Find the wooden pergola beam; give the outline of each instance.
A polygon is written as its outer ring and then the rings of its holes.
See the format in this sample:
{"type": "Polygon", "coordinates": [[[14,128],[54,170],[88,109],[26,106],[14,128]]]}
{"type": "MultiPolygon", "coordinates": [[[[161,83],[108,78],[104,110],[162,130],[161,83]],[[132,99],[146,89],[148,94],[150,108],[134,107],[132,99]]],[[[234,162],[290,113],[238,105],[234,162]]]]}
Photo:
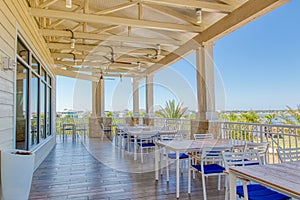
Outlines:
{"type": "Polygon", "coordinates": [[[291,0],[263,0],[265,1],[257,0],[249,0],[231,13],[220,20],[208,28],[200,34],[199,34],[185,44],[178,48],[178,49],[162,59],[156,64],[153,65],[146,70],[145,73],[151,74],[176,62],[189,53],[194,50],[197,46],[201,45],[206,42],[213,42],[222,37],[228,34],[250,22],[277,8],[290,1],[291,0]]]}
{"type": "Polygon", "coordinates": [[[104,15],[119,11],[124,9],[129,8],[137,4],[136,2],[126,2],[128,3],[121,4],[107,9],[99,11],[94,13],[96,15],[104,15]]]}
{"type": "MultiPolygon", "coordinates": [[[[138,37],[122,36],[112,36],[105,34],[86,33],[82,32],[74,32],[74,38],[79,39],[99,40],[106,41],[115,41],[132,43],[149,44],[153,45],[158,44],[166,45],[179,46],[183,44],[184,43],[180,41],[170,40],[157,39],[149,38],[138,37]]],[[[66,37],[70,37],[72,36],[70,32],[70,31],[57,30],[47,29],[40,29],[40,33],[44,36],[49,36],[66,37]]]]}
{"type": "Polygon", "coordinates": [[[54,10],[50,10],[35,8],[29,8],[29,12],[30,12],[32,16],[39,17],[56,18],[60,18],[80,22],[93,23],[98,24],[121,25],[136,27],[145,28],[176,31],[187,32],[196,32],[198,33],[204,30],[200,27],[192,25],[172,24],[173,23],[158,22],[143,20],[139,20],[119,17],[103,16],[99,16],[91,14],[76,13],[72,12],[54,10]]]}
{"type": "Polygon", "coordinates": [[[143,0],[143,2],[153,3],[154,4],[171,6],[175,7],[193,8],[191,9],[201,8],[206,11],[216,11],[220,12],[229,13],[233,11],[233,7],[232,6],[220,3],[208,2],[204,1],[192,0],[183,0],[185,1],[179,0],[143,0]]]}
{"type": "MultiPolygon", "coordinates": [[[[74,49],[71,49],[70,44],[66,43],[47,43],[48,48],[52,49],[56,49],[72,50],[77,50],[82,51],[82,50],[86,51],[99,52],[107,53],[111,53],[111,49],[104,45],[88,45],[76,44],[74,49]]],[[[125,47],[121,47],[117,46],[119,47],[113,47],[114,49],[114,53],[127,54],[132,54],[151,55],[155,55],[156,52],[154,48],[153,49],[149,48],[145,48],[125,47]]],[[[163,56],[168,54],[170,52],[164,51],[166,50],[161,50],[161,55],[163,56]]]]}
{"type": "MultiPolygon", "coordinates": [[[[140,57],[136,57],[125,55],[115,58],[116,61],[129,62],[133,62],[150,63],[154,63],[156,62],[151,59],[140,57]]],[[[80,54],[75,54],[75,59],[78,60],[78,59],[80,60],[84,59],[86,61],[92,61],[99,60],[99,57],[103,58],[101,57],[103,56],[93,54],[87,55],[89,56],[80,54]]],[[[59,58],[67,58],[74,59],[74,55],[69,53],[51,53],[51,56],[56,59],[59,58]]]]}
{"type": "Polygon", "coordinates": [[[50,6],[58,1],[59,0],[48,0],[44,2],[39,5],[38,4],[38,8],[44,8],[50,6]]]}

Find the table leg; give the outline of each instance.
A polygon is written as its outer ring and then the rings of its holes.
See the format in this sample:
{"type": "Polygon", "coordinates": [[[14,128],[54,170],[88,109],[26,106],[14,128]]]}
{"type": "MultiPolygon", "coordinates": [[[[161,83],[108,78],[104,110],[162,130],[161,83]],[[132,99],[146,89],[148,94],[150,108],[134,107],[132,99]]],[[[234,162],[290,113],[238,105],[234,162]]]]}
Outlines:
{"type": "Polygon", "coordinates": [[[159,168],[158,170],[159,166],[159,162],[158,164],[160,155],[159,156],[160,152],[159,154],[159,148],[156,144],[155,149],[155,178],[158,182],[159,178],[159,168]]]}
{"type": "Polygon", "coordinates": [[[137,160],[137,138],[135,135],[134,140],[134,160],[137,160]]]}
{"type": "Polygon", "coordinates": [[[166,149],[166,168],[167,182],[169,182],[169,159],[168,154],[169,156],[169,151],[170,150],[166,149]]]}
{"type": "Polygon", "coordinates": [[[179,169],[180,167],[179,166],[180,162],[179,157],[179,151],[176,151],[176,197],[179,198],[179,191],[180,187],[179,182],[180,169],[179,169]]]}
{"type": "Polygon", "coordinates": [[[229,175],[230,195],[230,200],[236,200],[236,175],[231,172],[230,171],[229,175]]]}

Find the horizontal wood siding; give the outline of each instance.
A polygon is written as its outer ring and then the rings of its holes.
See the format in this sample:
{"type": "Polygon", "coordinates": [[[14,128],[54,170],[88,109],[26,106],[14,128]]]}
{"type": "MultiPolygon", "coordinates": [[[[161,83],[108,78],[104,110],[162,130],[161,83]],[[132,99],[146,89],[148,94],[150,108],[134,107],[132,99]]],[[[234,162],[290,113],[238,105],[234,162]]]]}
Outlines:
{"type": "MultiPolygon", "coordinates": [[[[0,54],[4,57],[9,57],[16,60],[16,39],[18,34],[24,39],[31,49],[40,60],[42,65],[47,69],[48,73],[52,74],[53,87],[52,92],[52,112],[53,116],[52,120],[53,124],[52,131],[53,129],[53,138],[49,138],[48,143],[41,146],[36,149],[36,163],[38,166],[41,162],[54,146],[55,142],[55,103],[56,99],[55,90],[55,81],[54,64],[46,44],[43,38],[39,33],[37,26],[34,20],[28,12],[27,0],[0,0],[0,54]]],[[[5,71],[0,68],[0,149],[10,148],[14,148],[14,110],[15,108],[14,103],[15,93],[14,89],[15,71],[5,71]]]]}

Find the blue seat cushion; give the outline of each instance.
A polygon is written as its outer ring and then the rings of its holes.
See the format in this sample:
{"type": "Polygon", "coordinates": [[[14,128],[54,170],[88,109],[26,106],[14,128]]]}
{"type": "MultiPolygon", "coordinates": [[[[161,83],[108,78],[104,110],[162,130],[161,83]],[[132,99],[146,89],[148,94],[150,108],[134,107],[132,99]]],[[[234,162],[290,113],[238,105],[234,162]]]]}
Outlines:
{"type": "Polygon", "coordinates": [[[146,147],[155,147],[155,144],[153,143],[141,143],[143,144],[139,143],[138,144],[139,146],[146,147]]]}
{"type": "Polygon", "coordinates": [[[102,131],[106,133],[107,133],[112,131],[110,129],[106,129],[102,131]]]}
{"type": "MultiPolygon", "coordinates": [[[[180,153],[179,155],[179,159],[187,159],[189,156],[188,155],[184,153],[180,153]]],[[[176,159],[176,153],[170,153],[169,155],[168,153],[168,158],[172,159],[176,159]]]]}
{"type": "MultiPolygon", "coordinates": [[[[245,165],[244,166],[258,165],[259,165],[259,161],[251,163],[248,163],[244,164],[245,165]]],[[[242,160],[233,160],[230,162],[242,162],[242,160]]],[[[238,166],[243,166],[243,165],[243,164],[237,164],[235,165],[238,166]]],[[[244,159],[245,162],[249,161],[249,159],[244,159]]]]}
{"type": "MultiPolygon", "coordinates": [[[[225,169],[225,168],[217,164],[207,164],[209,165],[204,165],[204,174],[220,173],[223,173],[225,169]]],[[[192,165],[192,167],[193,167],[199,171],[202,172],[201,165],[192,165]]]]}
{"type": "MultiPolygon", "coordinates": [[[[258,184],[249,184],[251,185],[247,185],[248,191],[248,196],[249,200],[282,200],[291,199],[287,196],[282,194],[258,184]]],[[[237,186],[237,195],[241,197],[245,197],[244,196],[243,186],[237,186]]]]}

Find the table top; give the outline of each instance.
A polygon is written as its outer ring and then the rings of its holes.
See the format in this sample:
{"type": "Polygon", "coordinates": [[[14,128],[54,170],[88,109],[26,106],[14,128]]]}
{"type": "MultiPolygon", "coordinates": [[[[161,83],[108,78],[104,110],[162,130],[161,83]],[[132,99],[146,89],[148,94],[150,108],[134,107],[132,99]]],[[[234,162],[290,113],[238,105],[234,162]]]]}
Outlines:
{"type": "Polygon", "coordinates": [[[171,149],[171,150],[190,151],[195,151],[201,149],[202,149],[205,147],[218,147],[239,146],[243,146],[245,145],[245,141],[238,140],[224,139],[204,139],[202,140],[180,140],[162,141],[158,141],[155,143],[159,146],[165,147],[171,149]]]}
{"type": "Polygon", "coordinates": [[[291,162],[276,164],[272,164],[257,166],[235,167],[230,167],[230,172],[249,179],[272,188],[280,191],[296,198],[300,198],[300,160],[295,162],[291,162]]]}

